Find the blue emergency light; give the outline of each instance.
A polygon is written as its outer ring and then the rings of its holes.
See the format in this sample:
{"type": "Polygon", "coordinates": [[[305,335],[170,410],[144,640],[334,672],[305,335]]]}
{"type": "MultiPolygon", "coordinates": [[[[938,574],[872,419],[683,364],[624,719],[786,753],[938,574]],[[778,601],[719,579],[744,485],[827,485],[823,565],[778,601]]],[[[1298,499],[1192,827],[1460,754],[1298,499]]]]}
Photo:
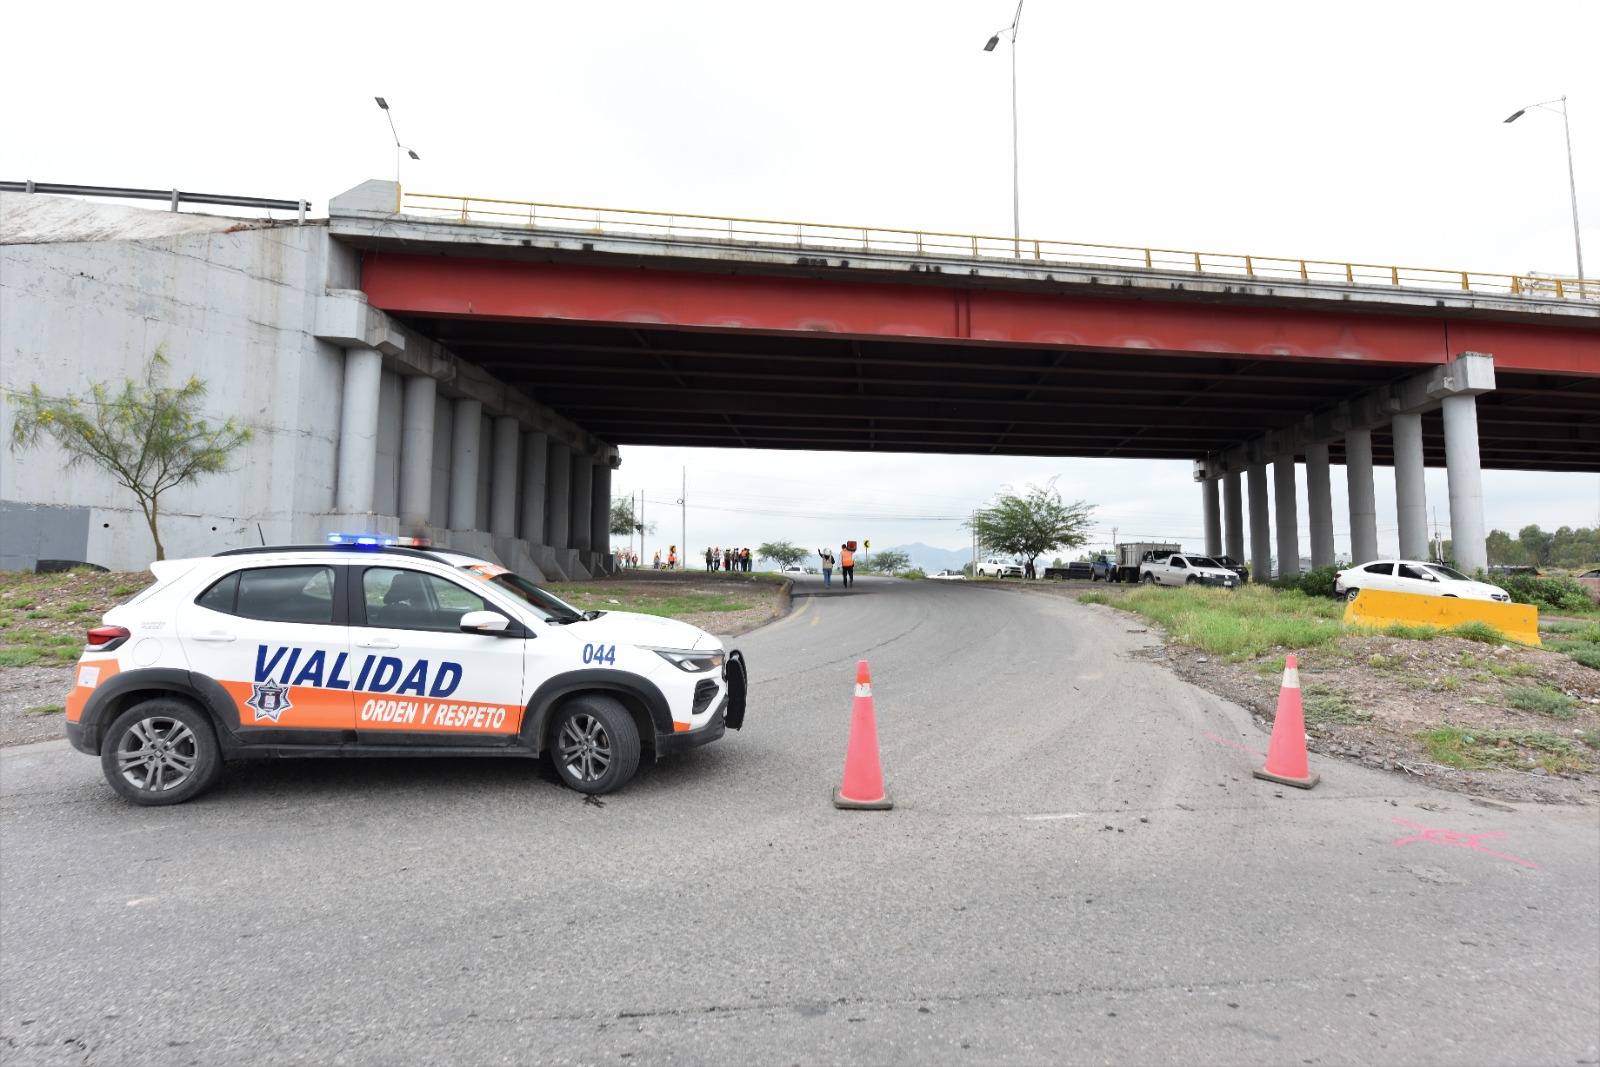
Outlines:
{"type": "Polygon", "coordinates": [[[367,548],[378,548],[390,546],[395,544],[395,538],[372,534],[331,532],[327,534],[327,543],[339,545],[350,545],[367,548]]]}

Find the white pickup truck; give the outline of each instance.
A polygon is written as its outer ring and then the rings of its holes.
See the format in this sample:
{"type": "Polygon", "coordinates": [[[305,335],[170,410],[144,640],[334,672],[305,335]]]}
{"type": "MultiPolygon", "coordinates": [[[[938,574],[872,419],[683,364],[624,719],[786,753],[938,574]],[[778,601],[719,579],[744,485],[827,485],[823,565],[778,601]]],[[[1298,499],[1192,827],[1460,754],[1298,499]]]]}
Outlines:
{"type": "Polygon", "coordinates": [[[1237,574],[1210,557],[1173,553],[1143,562],[1140,566],[1140,581],[1146,584],[1175,585],[1202,585],[1233,589],[1238,587],[1240,580],[1237,574]]]}

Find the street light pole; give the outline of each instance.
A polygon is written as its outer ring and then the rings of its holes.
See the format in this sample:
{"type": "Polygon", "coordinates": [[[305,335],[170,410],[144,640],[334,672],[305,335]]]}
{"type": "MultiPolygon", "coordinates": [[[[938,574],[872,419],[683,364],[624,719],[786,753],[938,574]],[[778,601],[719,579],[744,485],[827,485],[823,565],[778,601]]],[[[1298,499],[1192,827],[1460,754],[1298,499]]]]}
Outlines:
{"type": "Polygon", "coordinates": [[[1567,97],[1563,94],[1560,98],[1531,105],[1520,109],[1503,121],[1507,124],[1514,122],[1527,111],[1533,108],[1541,108],[1553,111],[1558,110],[1548,105],[1560,103],[1559,111],[1563,120],[1569,172],[1569,185],[1570,189],[1578,279],[1582,282],[1585,277],[1582,256],[1577,197],[1570,136],[1570,124],[1567,113],[1566,104],[1567,97]]]}
{"type": "Polygon", "coordinates": [[[384,111],[390,126],[396,149],[396,184],[398,185],[400,181],[401,151],[406,152],[412,160],[420,160],[420,156],[413,150],[401,144],[399,140],[390,108],[384,97],[378,96],[374,98],[378,106],[384,111]]]}
{"type": "Polygon", "coordinates": [[[1019,176],[1017,75],[1017,35],[1024,0],[1020,0],[1011,25],[999,31],[988,40],[984,48],[986,52],[993,51],[1002,36],[1007,36],[1011,44],[1012,106],[1013,128],[1013,203],[1014,225],[1014,255],[1020,259],[1020,199],[1019,176]]]}

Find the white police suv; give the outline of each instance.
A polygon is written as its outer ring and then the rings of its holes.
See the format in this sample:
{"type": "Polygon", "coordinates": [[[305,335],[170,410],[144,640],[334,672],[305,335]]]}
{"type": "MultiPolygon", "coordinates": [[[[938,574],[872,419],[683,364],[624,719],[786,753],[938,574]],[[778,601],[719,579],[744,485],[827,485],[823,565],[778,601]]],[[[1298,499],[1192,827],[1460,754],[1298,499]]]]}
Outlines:
{"type": "Polygon", "coordinates": [[[643,750],[658,757],[708,743],[743,724],[747,679],[742,656],[702,630],[674,620],[627,612],[580,611],[502,566],[447,550],[395,547],[366,536],[359,544],[331,534],[329,545],[234,550],[213,557],[155,562],[155,585],[105,614],[103,625],[90,630],[67,705],[67,733],[74,748],[98,757],[114,790],[140,805],[186,801],[215,783],[226,760],[301,756],[548,755],[564,783],[587,794],[610,793],[632,778],[643,750]]]}

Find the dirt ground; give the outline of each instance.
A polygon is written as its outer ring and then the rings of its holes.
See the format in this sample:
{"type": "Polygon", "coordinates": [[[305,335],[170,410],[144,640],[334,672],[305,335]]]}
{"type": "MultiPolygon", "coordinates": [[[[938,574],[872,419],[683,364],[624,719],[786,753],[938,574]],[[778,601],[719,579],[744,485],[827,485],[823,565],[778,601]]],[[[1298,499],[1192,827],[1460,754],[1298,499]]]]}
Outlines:
{"type": "MultiPolygon", "coordinates": [[[[1307,727],[1309,751],[1425,780],[1442,789],[1505,800],[1584,804],[1600,802],[1600,772],[1554,773],[1543,768],[1462,770],[1430,761],[1424,745],[1414,734],[1443,725],[1483,731],[1537,730],[1570,736],[1600,728],[1600,673],[1555,652],[1519,647],[1493,646],[1448,636],[1424,641],[1375,636],[1344,638],[1336,648],[1276,650],[1269,659],[1228,664],[1206,652],[1168,642],[1143,654],[1190,683],[1250,710],[1263,730],[1270,732],[1283,680],[1276,664],[1283,653],[1296,652],[1303,694],[1318,691],[1337,694],[1362,721],[1312,724],[1307,727]],[[1572,718],[1562,719],[1505,706],[1503,677],[1522,685],[1554,688],[1579,702],[1572,718]]],[[[1089,591],[1117,593],[1117,587],[1079,583],[1034,583],[1028,591],[1075,597],[1089,591]]],[[[1131,624],[1165,637],[1160,628],[1130,613],[1131,624]]]]}

